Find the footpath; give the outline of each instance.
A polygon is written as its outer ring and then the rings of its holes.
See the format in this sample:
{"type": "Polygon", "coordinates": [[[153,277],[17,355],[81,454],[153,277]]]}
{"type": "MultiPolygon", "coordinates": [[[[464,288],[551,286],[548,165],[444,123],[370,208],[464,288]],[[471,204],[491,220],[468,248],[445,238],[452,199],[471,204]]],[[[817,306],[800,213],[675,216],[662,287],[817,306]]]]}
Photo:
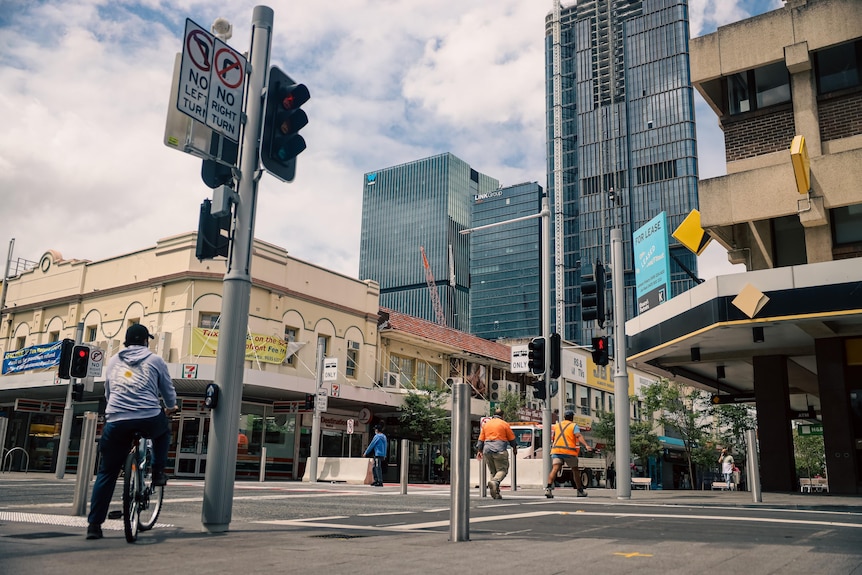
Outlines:
{"type": "MultiPolygon", "coordinates": [[[[624,525],[620,525],[622,539],[611,542],[580,538],[578,533],[561,534],[554,540],[544,542],[471,527],[470,541],[452,542],[448,531],[335,531],[316,535],[295,525],[286,527],[248,520],[231,521],[229,533],[203,534],[199,515],[172,513],[169,497],[161,520],[169,524],[140,535],[137,544],[126,544],[120,525],[107,526],[105,540],[85,541],[86,518],[69,516],[68,508],[43,504],[6,506],[18,490],[26,490],[33,476],[16,481],[13,474],[0,474],[0,572],[11,575],[42,574],[81,575],[105,572],[161,574],[230,573],[306,573],[368,575],[419,573],[484,573],[529,575],[571,572],[581,566],[591,566],[606,575],[637,573],[692,573],[722,569],[728,560],[728,550],[721,545],[697,545],[696,563],[679,558],[683,550],[654,548],[649,555],[617,553],[613,549],[624,548],[624,525]]],[[[615,490],[597,488],[589,489],[589,506],[625,504],[667,506],[741,508],[852,512],[862,514],[862,497],[791,493],[765,493],[757,504],[749,492],[632,490],[630,499],[618,499],[615,490]]],[[[391,515],[391,525],[399,525],[398,501],[403,501],[399,484],[388,484],[374,493],[383,495],[378,516],[391,515]]],[[[525,500],[546,501],[540,489],[505,490],[502,505],[522,504],[525,500]]],[[[554,501],[582,502],[571,488],[556,488],[554,501]]],[[[305,484],[336,487],[348,496],[375,489],[368,486],[305,484]]],[[[470,507],[492,502],[489,496],[484,502],[473,488],[470,507]]],[[[421,497],[426,486],[408,486],[408,496],[421,497]]],[[[438,494],[439,507],[448,507],[448,500],[438,494]]],[[[337,521],[338,509],[335,501],[331,520],[337,521]]],[[[47,477],[39,483],[50,484],[51,478],[47,477]]],[[[449,487],[437,484],[438,491],[449,487]]]]}

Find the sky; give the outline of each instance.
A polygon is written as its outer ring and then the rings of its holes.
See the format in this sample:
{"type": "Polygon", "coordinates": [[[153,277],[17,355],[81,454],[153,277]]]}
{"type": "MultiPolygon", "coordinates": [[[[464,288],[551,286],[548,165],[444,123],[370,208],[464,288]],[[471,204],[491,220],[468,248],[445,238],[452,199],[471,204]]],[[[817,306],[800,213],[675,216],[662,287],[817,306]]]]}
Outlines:
{"type": "MultiPolygon", "coordinates": [[[[304,107],[310,122],[301,132],[309,146],[298,158],[296,179],[287,185],[264,173],[259,184],[255,237],[286,249],[291,256],[355,278],[358,273],[363,174],[448,151],[507,186],[534,180],[545,186],[544,18],[553,8],[553,0],[270,0],[274,15],[271,62],[310,88],[311,99],[304,107]]],[[[234,25],[229,45],[241,53],[249,49],[254,1],[241,0],[0,0],[0,237],[3,254],[14,238],[13,257],[36,261],[50,249],[64,258],[95,261],[154,246],[159,239],[196,230],[200,203],[212,193],[200,179],[201,160],[163,144],[175,54],[181,51],[187,17],[207,30],[218,16],[234,25]]],[[[781,7],[784,0],[689,0],[691,37],[710,33],[720,26],[781,7]]],[[[700,178],[724,175],[724,144],[715,115],[697,95],[696,113],[700,178]]],[[[744,271],[727,263],[725,250],[713,241],[698,261],[701,278],[744,271]]]]}

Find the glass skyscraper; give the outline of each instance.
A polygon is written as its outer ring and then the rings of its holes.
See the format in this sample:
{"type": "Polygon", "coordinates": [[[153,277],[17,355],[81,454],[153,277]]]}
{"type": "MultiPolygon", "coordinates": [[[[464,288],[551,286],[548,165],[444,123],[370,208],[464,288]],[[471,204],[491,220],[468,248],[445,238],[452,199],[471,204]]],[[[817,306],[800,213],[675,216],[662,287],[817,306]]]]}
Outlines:
{"type": "MultiPolygon", "coordinates": [[[[693,92],[690,80],[688,8],[687,0],[579,0],[576,5],[562,7],[560,14],[559,79],[554,76],[554,13],[546,18],[546,67],[548,182],[555,220],[563,223],[555,238],[561,238],[563,277],[563,337],[582,344],[597,334],[595,323],[581,321],[580,290],[582,278],[591,279],[596,259],[610,269],[610,228],[621,226],[625,258],[626,318],[635,316],[635,280],[631,233],[664,211],[668,229],[673,231],[697,204],[697,168],[693,92]],[[558,210],[555,185],[555,117],[559,119],[561,142],[561,205],[558,210]],[[559,100],[555,100],[555,84],[559,84],[559,100]],[[615,201],[609,197],[613,188],[615,201]]],[[[696,256],[669,237],[671,260],[671,292],[675,296],[696,284],[686,269],[696,276],[696,256]]],[[[613,301],[609,290],[605,300],[613,301]]]]}
{"type": "Polygon", "coordinates": [[[440,302],[447,326],[469,332],[469,239],[458,232],[471,226],[471,211],[475,197],[495,190],[500,186],[498,181],[473,169],[465,162],[448,152],[440,155],[364,174],[359,273],[360,279],[372,279],[380,284],[380,305],[434,322],[436,318],[432,295],[426,282],[425,266],[420,248],[424,248],[430,270],[436,283],[440,302]]]}
{"type": "MultiPolygon", "coordinates": [[[[476,231],[471,234],[470,259],[471,276],[470,297],[471,333],[490,340],[524,338],[541,335],[540,288],[541,219],[536,218],[476,231]]],[[[542,188],[536,181],[499,189],[474,197],[472,226],[476,228],[486,225],[537,214],[541,211],[542,188]]]]}

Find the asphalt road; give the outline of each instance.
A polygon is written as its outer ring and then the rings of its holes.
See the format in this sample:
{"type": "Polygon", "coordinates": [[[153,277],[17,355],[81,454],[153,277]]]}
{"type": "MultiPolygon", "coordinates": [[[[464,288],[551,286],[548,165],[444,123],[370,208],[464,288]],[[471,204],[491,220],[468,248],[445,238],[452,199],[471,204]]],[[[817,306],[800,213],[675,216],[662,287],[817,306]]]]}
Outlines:
{"type": "Polygon", "coordinates": [[[230,532],[216,535],[201,533],[202,482],[170,481],[159,526],[141,535],[136,545],[125,544],[120,521],[105,523],[105,540],[85,541],[85,518],[70,516],[74,479],[55,480],[53,476],[0,474],[0,569],[5,573],[92,573],[113,565],[133,572],[178,573],[266,572],[385,573],[562,573],[585,569],[602,573],[809,573],[862,573],[862,499],[809,494],[764,494],[763,503],[752,503],[751,494],[722,492],[633,492],[630,500],[618,500],[612,490],[592,489],[588,498],[575,498],[572,490],[558,488],[555,499],[546,499],[539,490],[504,491],[502,501],[479,497],[478,489],[471,492],[469,541],[451,542],[449,486],[410,486],[403,496],[398,485],[382,487],[270,482],[236,484],[230,532]]]}

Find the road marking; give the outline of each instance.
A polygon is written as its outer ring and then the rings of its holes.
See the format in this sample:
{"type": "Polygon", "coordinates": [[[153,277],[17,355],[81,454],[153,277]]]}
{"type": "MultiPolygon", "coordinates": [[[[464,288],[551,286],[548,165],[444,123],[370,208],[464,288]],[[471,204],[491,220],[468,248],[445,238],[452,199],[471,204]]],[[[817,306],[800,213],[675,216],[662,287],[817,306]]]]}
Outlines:
{"type": "MultiPolygon", "coordinates": [[[[32,513],[10,512],[6,512],[0,511],[0,521],[20,522],[83,528],[88,526],[87,517],[67,516],[32,513]]],[[[122,520],[106,520],[101,527],[104,529],[122,531],[124,528],[122,520]]],[[[154,526],[163,528],[175,526],[172,524],[158,523],[154,526]]]]}
{"type": "Polygon", "coordinates": [[[388,512],[368,513],[358,514],[358,516],[365,517],[385,516],[396,515],[401,515],[412,514],[415,512],[409,511],[391,511],[393,512],[388,512]]]}
{"type": "Polygon", "coordinates": [[[638,557],[653,557],[653,555],[651,554],[642,554],[638,552],[628,553],[617,552],[613,554],[617,556],[622,556],[627,558],[638,557]]]}

